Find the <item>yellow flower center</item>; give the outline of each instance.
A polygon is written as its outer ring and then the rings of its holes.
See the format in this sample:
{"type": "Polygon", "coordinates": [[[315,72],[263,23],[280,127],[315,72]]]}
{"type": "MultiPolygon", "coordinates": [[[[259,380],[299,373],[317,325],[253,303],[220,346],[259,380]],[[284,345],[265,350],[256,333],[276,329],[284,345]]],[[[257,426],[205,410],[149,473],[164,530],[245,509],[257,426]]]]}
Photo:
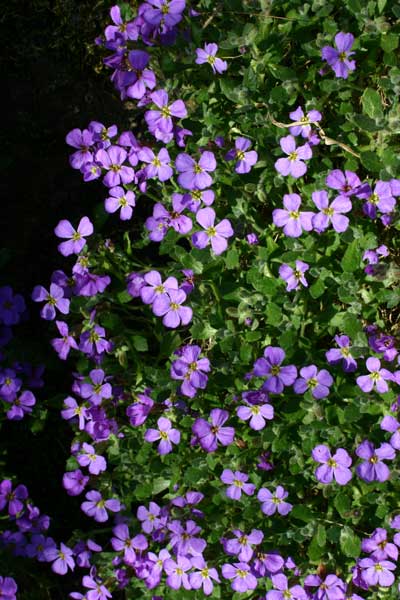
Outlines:
{"type": "Polygon", "coordinates": [[[289,214],[290,218],[295,219],[295,220],[299,219],[300,215],[299,211],[289,211],[289,214]]]}
{"type": "Polygon", "coordinates": [[[288,156],[288,159],[292,161],[293,161],[297,160],[297,156],[298,156],[296,151],[291,152],[288,156]]]}
{"type": "Polygon", "coordinates": [[[207,228],[206,232],[209,237],[213,237],[216,236],[217,233],[215,227],[211,227],[207,228]]]}

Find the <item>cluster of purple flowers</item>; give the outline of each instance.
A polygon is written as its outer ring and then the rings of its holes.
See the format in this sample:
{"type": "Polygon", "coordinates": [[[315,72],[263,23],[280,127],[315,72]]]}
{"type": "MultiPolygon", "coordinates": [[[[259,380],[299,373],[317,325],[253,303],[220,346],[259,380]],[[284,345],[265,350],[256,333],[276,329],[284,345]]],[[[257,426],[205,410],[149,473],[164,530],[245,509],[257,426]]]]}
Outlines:
{"type": "Polygon", "coordinates": [[[183,381],[179,388],[179,392],[185,396],[192,398],[196,395],[198,389],[205,389],[207,385],[208,379],[207,373],[211,371],[210,363],[208,359],[204,357],[200,359],[201,349],[198,345],[187,345],[176,350],[174,354],[179,357],[172,362],[170,373],[172,379],[183,381]]]}
{"type": "MultiPolygon", "coordinates": [[[[177,279],[174,277],[168,277],[163,283],[160,272],[153,270],[144,274],[136,273],[131,273],[128,277],[128,283],[127,288],[130,295],[135,298],[140,297],[143,303],[151,306],[154,316],[163,317],[162,321],[165,327],[174,328],[187,325],[191,321],[193,312],[191,308],[183,305],[187,298],[187,294],[191,292],[193,287],[185,285],[187,282],[179,286],[177,279]]],[[[191,271],[189,275],[194,275],[191,271]]]]}

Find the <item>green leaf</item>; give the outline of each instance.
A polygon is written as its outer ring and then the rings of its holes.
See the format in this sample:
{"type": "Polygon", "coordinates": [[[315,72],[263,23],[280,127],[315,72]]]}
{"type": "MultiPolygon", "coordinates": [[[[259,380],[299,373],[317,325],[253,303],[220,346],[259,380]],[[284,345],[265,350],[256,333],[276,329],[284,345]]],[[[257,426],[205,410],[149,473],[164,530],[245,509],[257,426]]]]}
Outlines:
{"type": "Polygon", "coordinates": [[[148,349],[148,343],[146,338],[140,335],[136,335],[132,336],[132,341],[135,349],[139,352],[146,352],[148,349]]]}
{"type": "Polygon", "coordinates": [[[334,505],[336,509],[342,518],[345,518],[348,514],[351,508],[351,502],[347,495],[344,493],[339,493],[334,499],[334,505]]]}
{"type": "Polygon", "coordinates": [[[233,269],[238,267],[239,265],[239,256],[238,252],[236,248],[231,248],[227,253],[225,257],[225,262],[227,269],[233,269]]]}
{"type": "Polygon", "coordinates": [[[350,527],[346,526],[342,530],[340,536],[340,547],[344,555],[352,558],[356,558],[360,555],[361,549],[361,544],[359,538],[350,527]]]}
{"type": "Polygon", "coordinates": [[[325,284],[324,283],[321,279],[317,279],[309,288],[310,294],[312,298],[316,299],[320,297],[324,292],[326,288],[325,284]]]}
{"type": "Polygon", "coordinates": [[[385,52],[390,53],[394,51],[398,46],[399,42],[399,38],[398,34],[392,33],[385,33],[387,34],[382,34],[381,43],[381,47],[385,52]]]}
{"type": "Polygon", "coordinates": [[[366,88],[361,97],[361,100],[363,108],[363,112],[370,117],[374,119],[383,117],[382,105],[381,98],[378,92],[371,88],[366,88]]]}
{"type": "Polygon", "coordinates": [[[307,506],[299,504],[296,504],[290,513],[291,517],[298,519],[307,523],[312,521],[315,520],[315,515],[307,506]]]}
{"type": "Polygon", "coordinates": [[[341,261],[341,265],[344,272],[353,272],[359,268],[361,258],[361,254],[359,250],[357,240],[355,240],[349,244],[341,261]]]}
{"type": "Polygon", "coordinates": [[[198,322],[193,325],[190,330],[191,335],[195,339],[208,339],[214,337],[218,330],[214,328],[208,323],[204,323],[198,322]]]}

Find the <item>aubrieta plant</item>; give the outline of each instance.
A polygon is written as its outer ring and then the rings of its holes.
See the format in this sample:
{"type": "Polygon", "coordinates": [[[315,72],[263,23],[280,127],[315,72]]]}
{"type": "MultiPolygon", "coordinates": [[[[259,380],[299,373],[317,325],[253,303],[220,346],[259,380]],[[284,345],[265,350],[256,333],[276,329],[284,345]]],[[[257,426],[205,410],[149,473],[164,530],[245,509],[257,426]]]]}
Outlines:
{"type": "MultiPolygon", "coordinates": [[[[65,473],[59,476],[66,494],[77,499],[91,537],[75,532],[60,544],[47,536],[48,523],[30,503],[25,486],[6,477],[0,485],[0,510],[8,511],[9,527],[0,537],[3,549],[50,564],[56,574],[79,573],[69,598],[85,600],[128,599],[177,600],[195,598],[290,600],[395,600],[400,592],[399,434],[400,430],[399,302],[399,122],[400,66],[397,53],[400,11],[383,0],[303,3],[292,0],[274,2],[151,0],[111,6],[109,24],[97,42],[113,86],[127,109],[124,124],[89,122],[67,134],[71,166],[86,184],[99,179],[104,193],[94,214],[83,207],[80,222],[59,221],[54,230],[59,253],[70,261],[69,271],[55,270],[49,282],[38,282],[31,295],[52,332],[51,346],[72,369],[59,415],[74,433],[65,473]]],[[[0,395],[13,414],[33,410],[17,369],[1,370],[0,395]]],[[[24,302],[3,288],[0,310],[5,328],[17,322],[24,302]]],[[[9,572],[0,578],[0,596],[14,598],[16,586],[9,572]]]]}

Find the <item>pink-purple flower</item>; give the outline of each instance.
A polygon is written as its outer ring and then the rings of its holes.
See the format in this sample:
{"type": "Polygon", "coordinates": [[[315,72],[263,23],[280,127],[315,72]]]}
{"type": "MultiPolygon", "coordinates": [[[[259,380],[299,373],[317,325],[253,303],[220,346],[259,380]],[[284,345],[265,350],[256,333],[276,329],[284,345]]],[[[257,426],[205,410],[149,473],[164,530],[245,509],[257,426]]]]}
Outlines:
{"type": "Polygon", "coordinates": [[[242,492],[249,496],[254,494],[255,490],[255,485],[247,482],[250,477],[246,474],[238,471],[234,471],[234,472],[230,469],[224,469],[220,477],[221,481],[227,485],[226,494],[227,497],[234,500],[238,500],[241,498],[242,492]]]}
{"type": "Polygon", "coordinates": [[[270,404],[266,403],[264,404],[252,404],[239,406],[237,409],[237,416],[242,420],[249,420],[250,418],[249,424],[252,429],[258,431],[263,429],[266,424],[266,420],[272,420],[274,416],[274,409],[270,404]]]}
{"type": "Polygon", "coordinates": [[[178,183],[185,189],[191,190],[198,189],[202,190],[208,188],[212,183],[212,178],[208,173],[215,171],[217,165],[214,154],[209,151],[204,151],[201,155],[199,161],[197,162],[189,155],[185,153],[178,154],[175,163],[176,168],[179,174],[178,177],[178,183]]]}
{"type": "Polygon", "coordinates": [[[72,254],[79,254],[87,242],[85,238],[92,234],[94,230],[93,225],[87,216],[81,218],[81,219],[76,230],[68,220],[61,220],[56,227],[54,231],[57,237],[67,239],[67,241],[60,243],[58,247],[59,252],[64,256],[68,256],[72,254]]]}
{"type": "Polygon", "coordinates": [[[367,393],[371,392],[373,388],[380,393],[388,392],[389,388],[387,381],[393,379],[392,373],[386,369],[382,368],[380,360],[374,357],[367,358],[366,365],[367,369],[370,373],[367,375],[357,377],[357,384],[361,390],[367,393]]]}
{"type": "Polygon", "coordinates": [[[285,359],[286,355],[283,349],[279,347],[267,346],[264,351],[264,357],[257,359],[253,368],[254,375],[258,377],[265,377],[266,379],[262,389],[271,393],[281,393],[285,386],[289,386],[293,384],[297,376],[297,368],[293,365],[281,366],[285,359]]]}
{"type": "Polygon", "coordinates": [[[110,213],[114,213],[120,210],[120,220],[127,220],[131,219],[135,205],[135,196],[134,192],[130,191],[125,191],[121,186],[116,186],[109,189],[109,197],[105,201],[105,208],[106,212],[110,213]]]}
{"type": "Polygon", "coordinates": [[[383,482],[387,480],[390,475],[390,471],[386,464],[382,461],[387,460],[393,460],[396,454],[395,451],[391,445],[387,443],[383,443],[379,448],[375,449],[374,445],[369,440],[365,440],[356,448],[356,455],[365,460],[356,467],[357,476],[368,482],[376,481],[383,482]]]}
{"type": "Polygon", "coordinates": [[[356,53],[350,51],[354,41],[354,36],[350,33],[339,32],[335,37],[335,42],[336,48],[329,46],[324,46],[322,49],[322,59],[328,63],[335,73],[336,77],[347,79],[349,72],[355,70],[357,63],[349,58],[356,53]]]}
{"type": "Polygon", "coordinates": [[[296,147],[296,139],[291,135],[283,137],[280,141],[281,150],[287,155],[287,158],[280,158],[275,163],[275,168],[281,175],[286,176],[290,175],[294,178],[298,178],[305,174],[307,170],[307,165],[302,161],[309,160],[312,156],[311,146],[307,143],[300,147],[296,147]]]}
{"type": "Polygon", "coordinates": [[[304,287],[308,287],[308,283],[304,275],[307,270],[309,270],[309,265],[301,260],[296,260],[294,269],[289,265],[285,263],[279,267],[279,275],[282,280],[286,282],[287,285],[286,288],[287,291],[297,290],[300,286],[301,283],[304,287]]]}
{"type": "Polygon", "coordinates": [[[222,565],[222,574],[224,578],[232,580],[231,585],[232,589],[237,592],[245,592],[249,590],[254,590],[257,586],[257,579],[251,572],[251,566],[246,562],[240,562],[238,563],[222,565]]]}
{"type": "Polygon", "coordinates": [[[278,512],[280,515],[285,516],[291,511],[293,507],[290,503],[285,501],[289,493],[280,485],[278,485],[274,494],[266,488],[261,488],[258,493],[257,498],[261,503],[261,509],[264,514],[270,516],[278,512]]]}
{"type": "Polygon", "coordinates": [[[315,471],[315,476],[320,483],[327,484],[331,483],[333,479],[340,485],[346,485],[352,477],[351,470],[348,468],[351,466],[352,462],[351,458],[345,449],[339,448],[332,457],[330,449],[325,445],[317,445],[312,451],[312,459],[321,464],[315,471]]]}
{"type": "Polygon", "coordinates": [[[302,394],[309,389],[314,398],[321,399],[329,395],[329,389],[333,383],[333,378],[327,370],[323,369],[319,371],[315,365],[309,365],[311,366],[303,367],[300,371],[300,377],[294,382],[294,391],[298,394],[302,394]]]}
{"type": "Polygon", "coordinates": [[[229,161],[232,160],[236,160],[235,167],[235,171],[240,174],[248,173],[258,160],[258,156],[257,152],[253,150],[249,150],[251,143],[247,138],[240,137],[235,140],[235,148],[230,150],[225,156],[225,160],[229,161]]]}
{"type": "Polygon", "coordinates": [[[165,417],[160,417],[157,422],[158,429],[151,428],[146,431],[144,438],[146,441],[151,443],[160,440],[158,447],[158,452],[161,456],[171,452],[173,448],[172,444],[179,444],[180,440],[180,432],[172,427],[171,421],[165,417]]]}
{"type": "Polygon", "coordinates": [[[196,57],[195,64],[210,64],[214,73],[223,73],[228,68],[227,62],[221,59],[216,56],[218,49],[217,44],[213,43],[205,43],[204,49],[198,48],[196,50],[196,57]]]}
{"type": "Polygon", "coordinates": [[[328,193],[324,190],[312,192],[312,199],[317,208],[320,210],[312,219],[313,228],[320,233],[324,231],[332,224],[333,229],[339,233],[345,232],[349,224],[349,218],[343,215],[352,209],[352,204],[348,197],[343,196],[339,196],[336,198],[329,204],[328,193]]]}
{"type": "Polygon", "coordinates": [[[302,124],[290,126],[289,130],[290,134],[294,136],[301,135],[303,138],[308,139],[311,132],[312,131],[311,124],[317,123],[323,118],[320,112],[314,109],[313,109],[305,114],[304,113],[303,109],[299,106],[296,110],[289,113],[291,119],[295,122],[299,122],[302,124]]]}
{"type": "Polygon", "coordinates": [[[233,236],[234,234],[230,221],[228,219],[224,219],[217,224],[215,224],[216,212],[211,208],[207,207],[199,210],[196,214],[196,221],[206,230],[197,232],[192,235],[192,241],[194,246],[200,249],[204,248],[210,244],[213,251],[216,255],[219,255],[225,251],[228,244],[227,239],[233,236]]]}
{"type": "Polygon", "coordinates": [[[272,215],[274,224],[278,227],[283,227],[283,231],[286,236],[295,238],[300,236],[304,230],[307,231],[311,231],[313,227],[312,223],[312,219],[315,213],[308,211],[300,211],[301,201],[301,197],[297,194],[285,194],[283,198],[284,209],[274,209],[272,215]]]}
{"type": "Polygon", "coordinates": [[[195,423],[193,424],[192,429],[195,439],[205,451],[210,452],[216,451],[219,443],[224,446],[230,445],[234,439],[235,431],[233,427],[223,427],[224,423],[228,420],[229,416],[228,411],[216,408],[211,410],[210,415],[211,423],[201,418],[196,419],[195,423]]]}

